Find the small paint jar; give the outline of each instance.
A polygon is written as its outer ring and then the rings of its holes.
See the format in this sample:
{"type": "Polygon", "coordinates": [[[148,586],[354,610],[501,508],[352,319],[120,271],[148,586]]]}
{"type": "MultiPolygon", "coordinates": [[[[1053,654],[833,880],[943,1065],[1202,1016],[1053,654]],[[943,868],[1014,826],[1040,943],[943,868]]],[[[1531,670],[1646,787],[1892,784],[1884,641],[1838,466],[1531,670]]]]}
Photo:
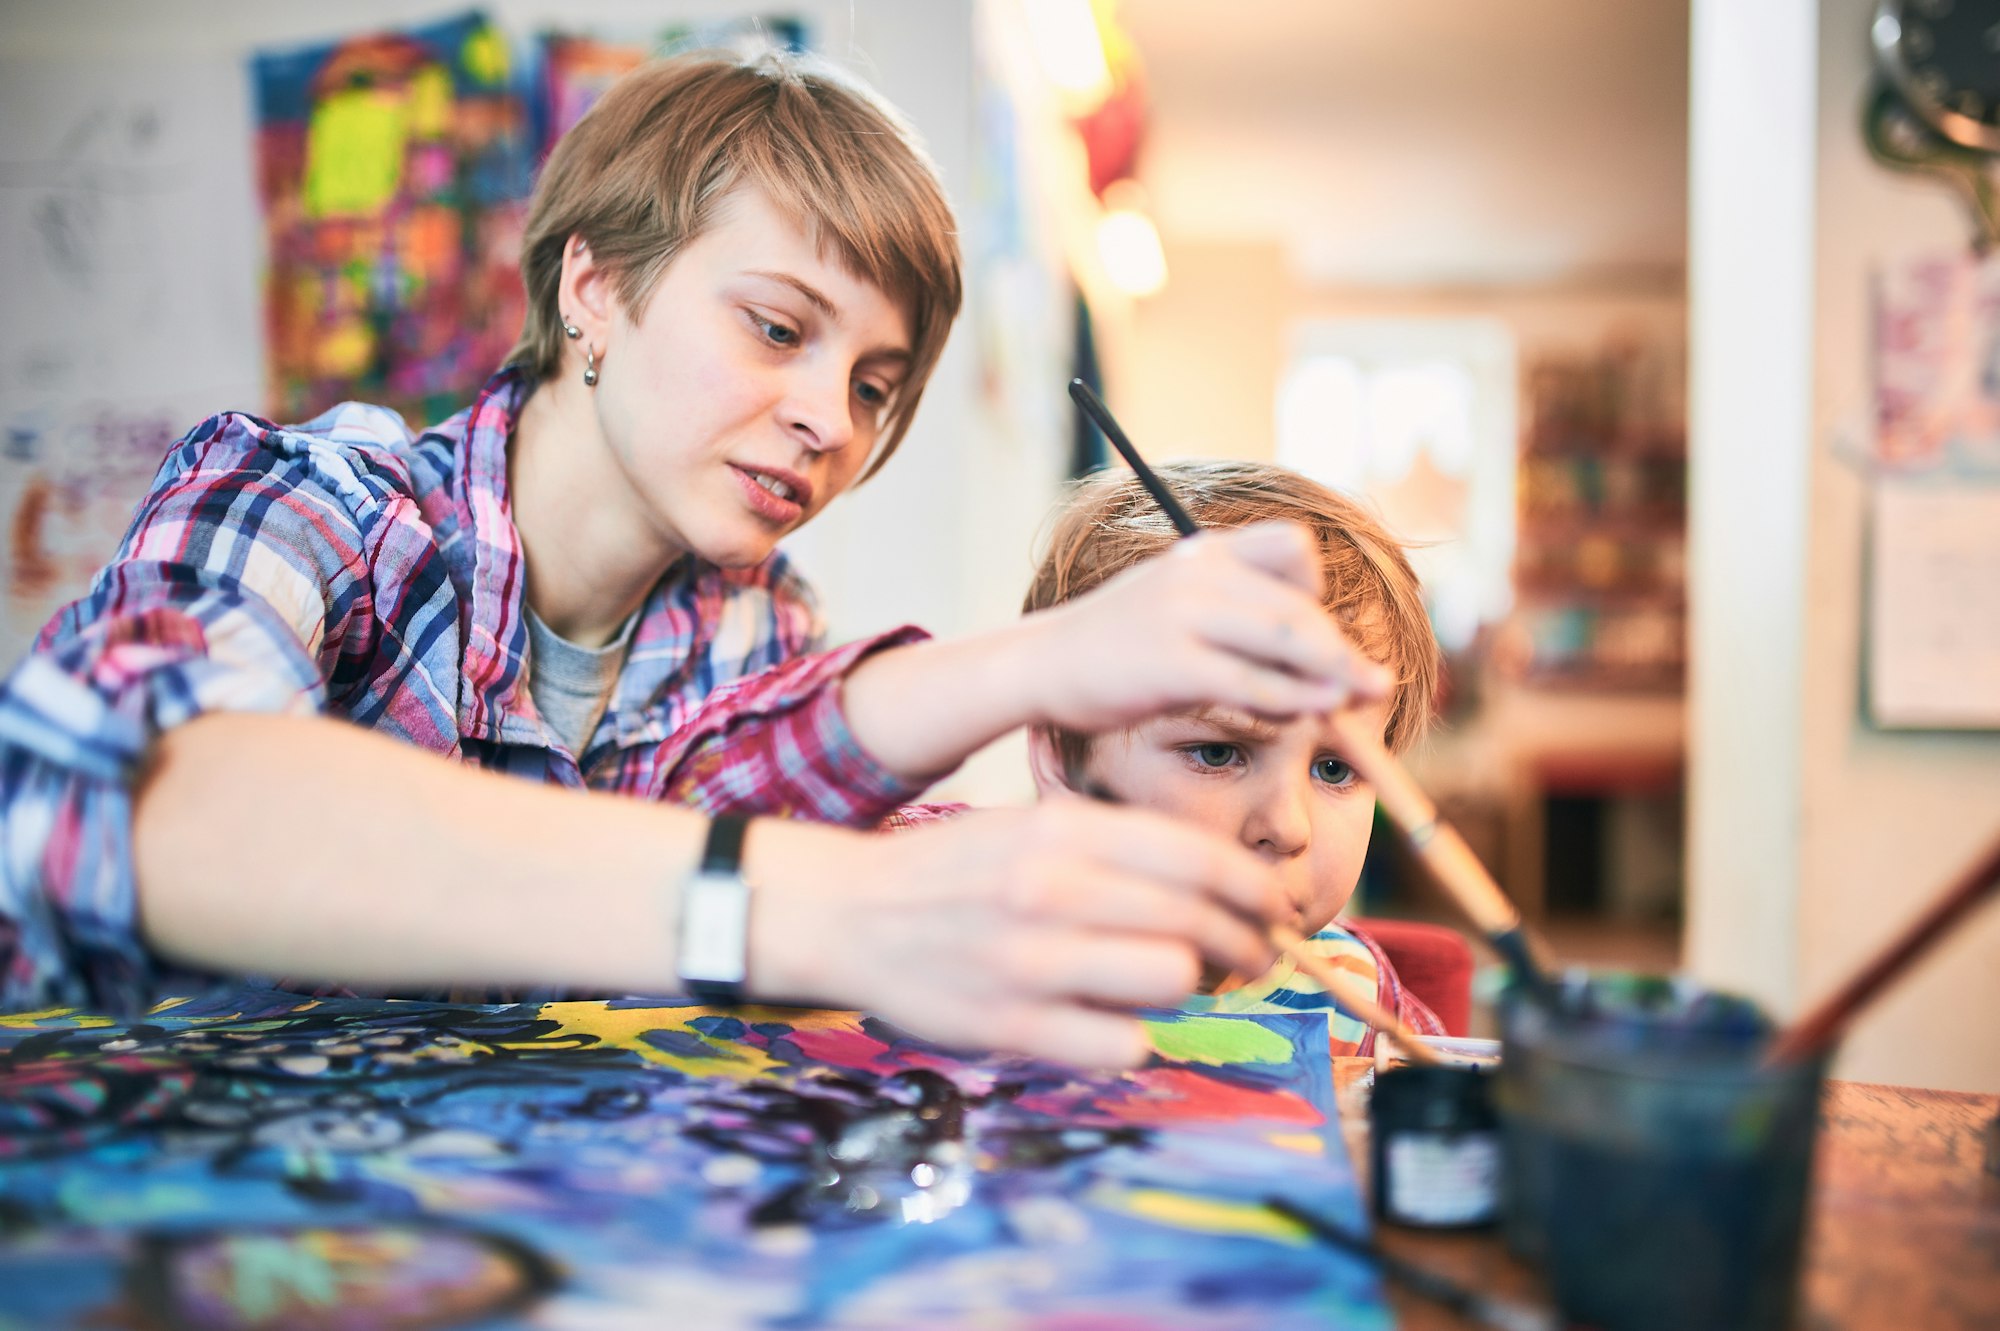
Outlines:
{"type": "Polygon", "coordinates": [[[1377,1073],[1370,1103],[1375,1214],[1382,1220],[1403,1225],[1430,1228],[1462,1228],[1490,1224],[1496,1219],[1499,1193],[1500,1149],[1498,1122],[1491,1095],[1490,1073],[1470,1066],[1402,1066],[1377,1073]]]}

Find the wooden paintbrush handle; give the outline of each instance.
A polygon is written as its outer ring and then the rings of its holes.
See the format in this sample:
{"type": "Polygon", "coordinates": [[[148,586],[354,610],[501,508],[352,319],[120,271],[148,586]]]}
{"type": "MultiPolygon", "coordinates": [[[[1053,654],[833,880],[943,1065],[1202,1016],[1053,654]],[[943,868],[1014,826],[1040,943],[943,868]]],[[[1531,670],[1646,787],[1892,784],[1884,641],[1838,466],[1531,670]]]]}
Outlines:
{"type": "Polygon", "coordinates": [[[1421,1043],[1421,1038],[1394,1014],[1377,1003],[1372,989],[1361,977],[1339,969],[1311,951],[1304,938],[1295,932],[1280,926],[1272,929],[1271,938],[1288,957],[1326,990],[1340,1008],[1381,1032],[1391,1035],[1405,1058],[1414,1063],[1433,1064],[1441,1061],[1438,1055],[1421,1043]]]}
{"type": "Polygon", "coordinates": [[[1780,1033],[1764,1057],[1768,1066],[1804,1058],[1830,1044],[1857,1014],[1968,915],[1985,898],[2000,889],[2000,839],[1958,877],[1923,914],[1854,973],[1851,978],[1801,1020],[1780,1033]]]}
{"type": "Polygon", "coordinates": [[[1383,744],[1361,724],[1353,711],[1334,712],[1332,721],[1341,746],[1341,756],[1374,788],[1376,799],[1444,889],[1482,932],[1493,936],[1520,927],[1520,913],[1455,829],[1440,819],[1435,806],[1383,744]]]}
{"type": "Polygon", "coordinates": [[[1456,829],[1447,823],[1437,822],[1422,844],[1414,847],[1419,855],[1476,926],[1489,935],[1497,935],[1519,928],[1521,921],[1520,912],[1495,882],[1456,829]]]}

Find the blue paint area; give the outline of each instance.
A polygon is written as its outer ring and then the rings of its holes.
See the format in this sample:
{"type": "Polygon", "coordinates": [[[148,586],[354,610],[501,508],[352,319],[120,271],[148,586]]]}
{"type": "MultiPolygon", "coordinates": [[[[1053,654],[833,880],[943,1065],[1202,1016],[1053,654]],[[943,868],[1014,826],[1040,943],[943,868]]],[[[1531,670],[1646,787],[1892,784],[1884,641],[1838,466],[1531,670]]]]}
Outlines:
{"type": "Polygon", "coordinates": [[[696,1018],[690,1021],[689,1025],[703,1034],[725,1040],[741,1040],[746,1032],[745,1023],[738,1018],[716,1014],[696,1018]]]}
{"type": "Polygon", "coordinates": [[[1189,1229],[1144,1218],[1119,1197],[1164,1194],[1247,1207],[1276,1192],[1359,1231],[1367,1225],[1356,1184],[1338,1145],[1317,1156],[1269,1145],[1270,1122],[1190,1121],[1151,1109],[1192,1072],[1233,1090],[1303,1098],[1332,1120],[1331,1070],[1319,1017],[1243,1016],[1285,1036],[1290,1062],[1215,1068],[1163,1063],[1124,1077],[1089,1078],[1026,1060],[958,1058],[871,1020],[861,1030],[890,1050],[865,1069],[814,1063],[796,1052],[790,1025],[702,1013],[689,1030],[649,1029],[629,1048],[630,1005],[594,1036],[587,1005],[461,1006],[326,1000],[252,990],[208,996],[127,1027],[87,1027],[64,1015],[0,1030],[0,1322],[42,1327],[200,1322],[201,1310],[178,1302],[221,1262],[254,1281],[274,1269],[417,1326],[426,1290],[486,1291],[473,1327],[622,1323],[762,1327],[990,1325],[1080,1328],[1093,1318],[1167,1328],[1385,1328],[1392,1324],[1371,1271],[1319,1245],[1189,1229]],[[670,1051],[712,1060],[717,1042],[799,1059],[755,1076],[703,1077],[656,1061],[670,1051]],[[914,1160],[958,1161],[966,1188],[927,1223],[899,1223],[904,1207],[935,1204],[942,1193],[911,1186],[914,1160]],[[875,1143],[866,1159],[830,1150],[864,1137],[875,1143]],[[164,1098],[107,1076],[168,1084],[164,1098]],[[67,1119],[36,1113],[45,1103],[67,1105],[67,1119]]]}

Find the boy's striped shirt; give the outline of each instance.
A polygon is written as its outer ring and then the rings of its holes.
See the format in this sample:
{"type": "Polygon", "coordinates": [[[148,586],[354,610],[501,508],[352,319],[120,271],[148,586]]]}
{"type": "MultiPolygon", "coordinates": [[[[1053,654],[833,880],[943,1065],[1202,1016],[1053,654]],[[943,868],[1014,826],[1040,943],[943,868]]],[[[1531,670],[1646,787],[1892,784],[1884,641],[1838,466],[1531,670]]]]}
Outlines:
{"type": "MultiPolygon", "coordinates": [[[[1327,991],[1289,956],[1281,955],[1275,966],[1248,984],[1216,994],[1194,996],[1183,1004],[1188,1010],[1229,1014],[1267,1014],[1303,1011],[1326,1012],[1333,1055],[1373,1055],[1376,1031],[1361,1020],[1337,1009],[1327,991]]],[[[1377,1004],[1395,1014],[1416,1034],[1443,1036],[1448,1032],[1430,1008],[1403,986],[1387,956],[1361,926],[1336,923],[1306,939],[1305,946],[1334,968],[1352,973],[1375,987],[1377,1004]]]]}

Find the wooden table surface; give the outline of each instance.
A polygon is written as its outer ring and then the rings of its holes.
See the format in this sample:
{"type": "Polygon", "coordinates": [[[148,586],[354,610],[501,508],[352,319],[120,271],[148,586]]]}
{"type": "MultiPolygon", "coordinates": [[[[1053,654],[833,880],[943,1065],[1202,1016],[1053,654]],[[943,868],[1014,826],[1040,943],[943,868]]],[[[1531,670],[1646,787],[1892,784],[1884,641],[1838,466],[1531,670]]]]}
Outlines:
{"type": "MultiPolygon", "coordinates": [[[[1804,1331],[1958,1331],[2000,1329],[2000,1177],[1984,1171],[1983,1133],[2000,1110],[2000,1097],[1830,1081],[1823,1096],[1798,1326],[1804,1331]]],[[[1507,1254],[1496,1230],[1443,1234],[1384,1224],[1378,1231],[1384,1248],[1473,1286],[1527,1302],[1546,1304],[1546,1289],[1536,1274],[1507,1254]]],[[[1347,1145],[1364,1179],[1369,1174],[1366,1059],[1335,1059],[1336,1086],[1347,1145]]],[[[1389,1299],[1406,1331],[1451,1331],[1476,1325],[1390,1285],[1389,1299]]]]}

